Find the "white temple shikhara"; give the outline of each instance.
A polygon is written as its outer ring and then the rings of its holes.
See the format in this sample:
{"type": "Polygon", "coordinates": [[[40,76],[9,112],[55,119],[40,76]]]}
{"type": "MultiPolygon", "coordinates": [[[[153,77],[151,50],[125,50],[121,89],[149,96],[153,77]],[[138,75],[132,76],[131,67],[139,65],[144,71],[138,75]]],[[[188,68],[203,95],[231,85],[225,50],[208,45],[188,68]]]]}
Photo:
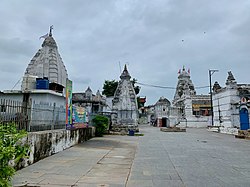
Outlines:
{"type": "Polygon", "coordinates": [[[138,108],[136,94],[133,86],[131,82],[131,77],[127,69],[127,66],[125,65],[124,69],[120,77],[120,80],[117,88],[114,95],[112,111],[113,113],[112,117],[112,121],[113,127],[119,130],[122,129],[130,128],[131,126],[133,127],[137,127],[138,113],[138,108]]]}
{"type": "Polygon", "coordinates": [[[210,103],[210,99],[209,95],[197,94],[196,93],[194,84],[192,82],[190,74],[190,70],[186,71],[185,67],[183,66],[182,70],[183,71],[179,70],[178,75],[178,80],[176,90],[173,101],[172,100],[173,107],[171,108],[170,115],[170,124],[172,124],[189,127],[206,127],[208,124],[209,116],[211,112],[210,111],[211,107],[210,103]]]}
{"type": "MultiPolygon", "coordinates": [[[[56,43],[53,37],[52,36],[52,27],[51,25],[49,35],[45,35],[48,37],[42,36],[46,38],[45,39],[42,45],[42,48],[38,50],[38,51],[29,63],[24,76],[35,76],[38,78],[47,78],[51,84],[52,83],[53,83],[66,87],[66,80],[68,76],[66,68],[58,51],[58,48],[56,43]]],[[[23,83],[24,85],[24,80],[23,83]]]]}

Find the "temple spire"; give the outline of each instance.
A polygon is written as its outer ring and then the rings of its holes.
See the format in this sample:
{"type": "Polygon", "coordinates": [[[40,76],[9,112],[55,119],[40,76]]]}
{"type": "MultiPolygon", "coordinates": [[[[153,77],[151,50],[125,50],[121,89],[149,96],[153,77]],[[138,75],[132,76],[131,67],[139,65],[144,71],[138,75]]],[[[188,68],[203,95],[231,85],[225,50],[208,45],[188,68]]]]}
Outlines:
{"type": "Polygon", "coordinates": [[[25,76],[28,75],[37,76],[38,78],[42,78],[46,77],[48,78],[50,83],[55,83],[60,85],[64,87],[66,87],[66,80],[68,76],[66,68],[58,51],[57,45],[55,40],[52,36],[52,32],[53,26],[50,26],[50,30],[47,34],[43,36],[44,40],[42,44],[42,48],[38,50],[28,65],[26,69],[25,76]]]}
{"type": "Polygon", "coordinates": [[[131,77],[127,69],[127,65],[125,63],[124,69],[120,77],[122,79],[130,79],[131,77]]]}
{"type": "Polygon", "coordinates": [[[127,65],[125,63],[124,71],[127,71],[127,65]]]}
{"type": "Polygon", "coordinates": [[[52,35],[53,25],[50,26],[49,36],[51,37],[52,35]]]}

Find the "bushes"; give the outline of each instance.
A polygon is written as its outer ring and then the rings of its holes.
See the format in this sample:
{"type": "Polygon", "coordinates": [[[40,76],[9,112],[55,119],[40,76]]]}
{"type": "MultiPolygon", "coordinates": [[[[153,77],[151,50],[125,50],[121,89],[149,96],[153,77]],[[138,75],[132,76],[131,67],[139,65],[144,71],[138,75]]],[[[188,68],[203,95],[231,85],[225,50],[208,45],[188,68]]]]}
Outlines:
{"type": "Polygon", "coordinates": [[[21,139],[26,136],[28,134],[24,131],[18,131],[15,124],[0,124],[0,186],[2,187],[6,187],[11,186],[10,182],[12,177],[15,173],[14,165],[18,164],[18,162],[22,159],[27,156],[28,150],[28,146],[26,145],[22,145],[21,139]],[[14,164],[9,164],[12,163],[14,164]]]}
{"type": "Polygon", "coordinates": [[[103,134],[107,131],[108,127],[108,125],[109,121],[107,117],[99,115],[97,115],[92,119],[93,125],[94,126],[96,127],[95,135],[98,136],[103,136],[103,134]]]}

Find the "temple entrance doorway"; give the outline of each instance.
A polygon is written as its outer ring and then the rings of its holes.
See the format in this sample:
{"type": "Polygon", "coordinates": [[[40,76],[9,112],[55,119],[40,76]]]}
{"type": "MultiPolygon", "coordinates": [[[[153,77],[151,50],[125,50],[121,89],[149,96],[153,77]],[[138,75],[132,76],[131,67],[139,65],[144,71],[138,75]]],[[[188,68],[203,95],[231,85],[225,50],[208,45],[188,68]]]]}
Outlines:
{"type": "Polygon", "coordinates": [[[167,125],[167,118],[163,117],[162,120],[162,127],[166,127],[167,125]]]}

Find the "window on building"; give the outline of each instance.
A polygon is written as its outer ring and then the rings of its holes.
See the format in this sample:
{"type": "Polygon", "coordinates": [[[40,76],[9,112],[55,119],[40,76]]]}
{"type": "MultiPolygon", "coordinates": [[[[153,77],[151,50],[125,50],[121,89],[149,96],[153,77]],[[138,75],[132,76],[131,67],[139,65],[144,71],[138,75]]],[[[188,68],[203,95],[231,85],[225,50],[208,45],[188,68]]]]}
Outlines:
{"type": "Polygon", "coordinates": [[[200,111],[196,110],[193,110],[193,115],[198,116],[200,116],[200,111]]]}

